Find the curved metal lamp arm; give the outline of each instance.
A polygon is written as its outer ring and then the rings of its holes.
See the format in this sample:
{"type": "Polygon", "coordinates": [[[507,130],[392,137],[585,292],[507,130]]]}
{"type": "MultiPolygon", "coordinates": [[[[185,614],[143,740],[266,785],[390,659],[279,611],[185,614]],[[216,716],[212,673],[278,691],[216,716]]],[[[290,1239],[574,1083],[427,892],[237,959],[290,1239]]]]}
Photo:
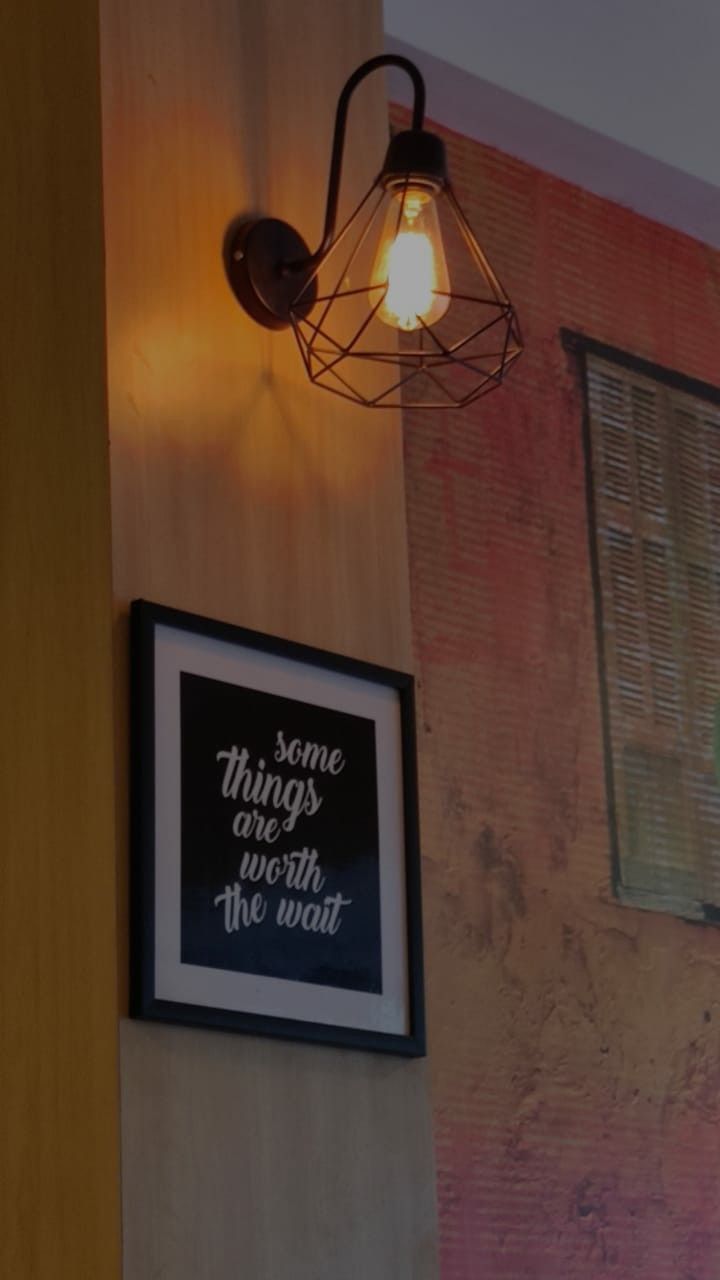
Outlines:
{"type": "Polygon", "coordinates": [[[332,242],[336,226],[347,117],[350,100],[355,89],[368,76],[380,68],[394,66],[405,72],[411,79],[414,91],[414,100],[412,120],[412,130],[422,130],[425,111],[425,84],[419,69],[412,61],[400,55],[387,54],[375,56],[359,66],[346,82],[339,97],[336,112],[331,155],[331,160],[323,237],[318,249],[303,263],[293,264],[293,268],[315,266],[320,260],[332,242]]]}
{"type": "MultiPolygon", "coordinates": [[[[412,128],[396,136],[395,143],[401,144],[394,159],[402,173],[410,158],[414,164],[419,155],[422,168],[443,180],[444,166],[442,142],[424,131],[425,87],[421,73],[412,61],[402,56],[389,54],[376,56],[362,64],[348,79],[339,97],[335,117],[323,236],[315,253],[310,253],[306,242],[292,226],[276,218],[260,218],[235,225],[224,249],[226,270],[231,287],[241,305],[257,322],[271,329],[282,329],[291,324],[293,314],[308,315],[317,297],[316,269],[332,244],[336,227],[347,117],[350,99],[359,83],[377,69],[394,65],[410,77],[414,90],[412,128]],[[409,138],[414,146],[407,147],[409,138]]],[[[392,140],[385,159],[385,167],[393,147],[392,140]]]]}

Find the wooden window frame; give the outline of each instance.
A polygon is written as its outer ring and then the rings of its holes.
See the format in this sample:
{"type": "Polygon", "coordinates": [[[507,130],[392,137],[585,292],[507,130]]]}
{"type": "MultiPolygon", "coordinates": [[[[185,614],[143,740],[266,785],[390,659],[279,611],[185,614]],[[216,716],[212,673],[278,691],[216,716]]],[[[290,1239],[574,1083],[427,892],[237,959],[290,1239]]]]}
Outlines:
{"type": "Polygon", "coordinates": [[[582,396],[582,428],[584,453],[588,542],[594,601],[597,663],[602,720],[604,765],[610,844],[611,883],[614,895],[621,903],[638,908],[660,911],[696,921],[720,924],[720,904],[688,899],[628,886],[623,883],[618,814],[615,786],[609,681],[606,657],[606,635],[599,541],[600,530],[597,506],[589,389],[588,360],[594,357],[694,399],[706,402],[715,408],[720,407],[720,387],[690,377],[678,371],[647,360],[569,329],[560,329],[561,345],[576,361],[582,396]]]}

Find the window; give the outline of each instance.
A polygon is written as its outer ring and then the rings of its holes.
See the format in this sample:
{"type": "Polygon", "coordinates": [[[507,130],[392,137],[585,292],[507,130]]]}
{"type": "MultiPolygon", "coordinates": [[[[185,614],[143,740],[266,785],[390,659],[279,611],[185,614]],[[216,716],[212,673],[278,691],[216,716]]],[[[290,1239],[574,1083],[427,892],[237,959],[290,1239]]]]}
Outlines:
{"type": "Polygon", "coordinates": [[[621,900],[697,919],[720,919],[720,744],[713,750],[720,720],[720,392],[581,339],[565,342],[581,352],[585,376],[589,514],[597,608],[600,667],[604,707],[608,787],[613,833],[616,889],[621,900]]]}

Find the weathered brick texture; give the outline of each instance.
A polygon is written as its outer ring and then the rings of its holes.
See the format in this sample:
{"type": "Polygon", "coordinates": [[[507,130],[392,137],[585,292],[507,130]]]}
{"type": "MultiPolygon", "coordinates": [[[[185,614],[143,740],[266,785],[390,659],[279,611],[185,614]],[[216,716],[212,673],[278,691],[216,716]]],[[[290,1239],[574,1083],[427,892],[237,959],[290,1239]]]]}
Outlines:
{"type": "Polygon", "coordinates": [[[442,1280],[717,1280],[720,1275],[720,929],[620,907],[612,898],[581,431],[581,397],[573,361],[562,351],[558,332],[563,325],[704,380],[720,382],[720,256],[695,242],[463,137],[447,134],[451,171],[458,194],[519,311],[528,348],[506,387],[462,414],[406,414],[408,510],[420,720],[419,737],[430,1047],[442,1240],[442,1280]]]}

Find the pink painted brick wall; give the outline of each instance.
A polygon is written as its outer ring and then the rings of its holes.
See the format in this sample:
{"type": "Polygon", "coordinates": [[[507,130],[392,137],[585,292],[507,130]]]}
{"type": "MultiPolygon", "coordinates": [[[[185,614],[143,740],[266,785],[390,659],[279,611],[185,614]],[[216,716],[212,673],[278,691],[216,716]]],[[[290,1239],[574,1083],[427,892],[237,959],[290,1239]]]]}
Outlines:
{"type": "Polygon", "coordinates": [[[703,246],[458,135],[447,135],[451,172],[458,194],[519,311],[528,349],[505,388],[461,414],[406,414],[408,510],[417,667],[429,1028],[442,1244],[442,1280],[636,1280],[717,1280],[720,1275],[720,929],[620,907],[612,898],[591,579],[588,559],[580,391],[573,362],[560,347],[562,325],[705,380],[720,382],[720,257],[703,246]]]}

